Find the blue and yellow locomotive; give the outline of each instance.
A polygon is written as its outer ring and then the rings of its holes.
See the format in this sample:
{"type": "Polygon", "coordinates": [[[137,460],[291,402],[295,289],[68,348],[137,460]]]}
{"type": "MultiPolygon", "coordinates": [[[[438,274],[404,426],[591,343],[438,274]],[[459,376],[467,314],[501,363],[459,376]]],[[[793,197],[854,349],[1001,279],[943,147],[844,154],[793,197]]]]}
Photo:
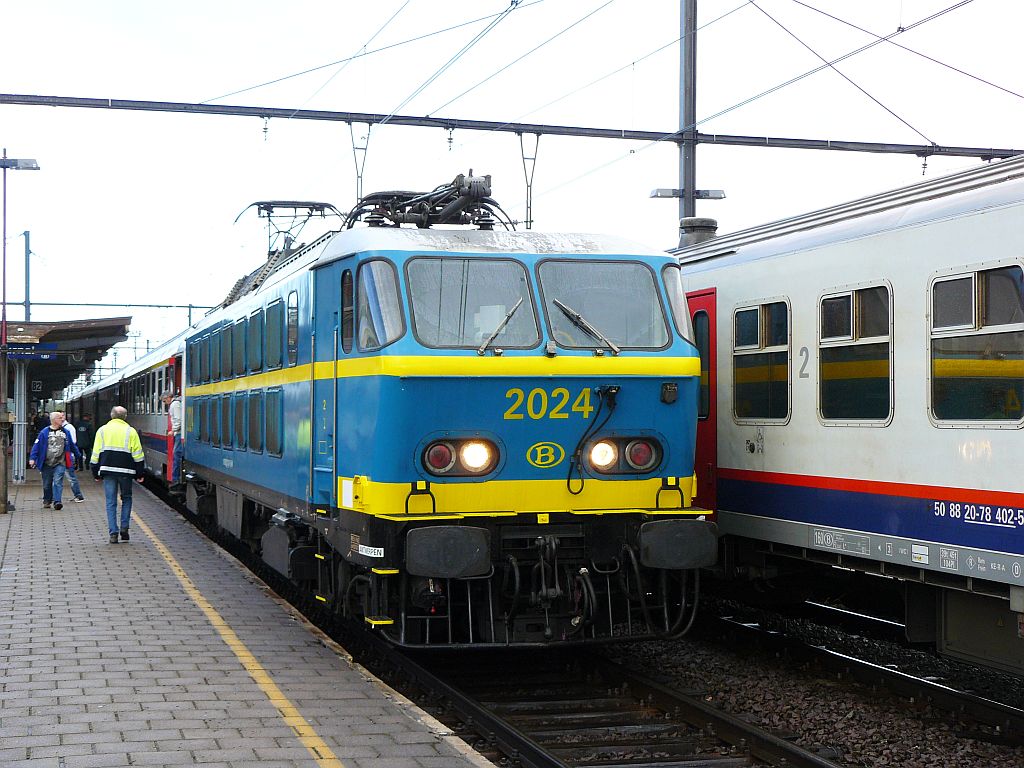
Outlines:
{"type": "Polygon", "coordinates": [[[187,505],[256,549],[267,563],[345,615],[360,616],[398,644],[412,646],[528,645],[675,634],[693,617],[697,581],[688,575],[716,560],[715,526],[706,510],[692,508],[697,392],[700,372],[678,266],[669,256],[606,237],[496,230],[488,177],[462,178],[427,195],[384,193],[365,199],[348,217],[371,225],[334,232],[277,259],[252,278],[249,292],[210,315],[187,336],[184,358],[187,505]],[[436,222],[468,224],[476,228],[431,229],[436,222]]]}

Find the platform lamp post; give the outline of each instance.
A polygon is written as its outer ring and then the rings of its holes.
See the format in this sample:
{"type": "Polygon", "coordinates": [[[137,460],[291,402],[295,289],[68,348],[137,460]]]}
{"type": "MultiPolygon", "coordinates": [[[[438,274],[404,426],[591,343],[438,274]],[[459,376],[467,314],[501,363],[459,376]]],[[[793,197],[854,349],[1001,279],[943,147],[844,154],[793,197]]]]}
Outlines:
{"type": "Polygon", "coordinates": [[[40,170],[36,160],[8,158],[4,147],[0,164],[2,171],[2,234],[2,297],[2,308],[0,316],[0,426],[0,495],[2,499],[0,506],[0,514],[4,514],[13,509],[9,499],[8,474],[8,432],[9,418],[7,406],[8,392],[8,352],[7,329],[6,274],[7,256],[7,169],[20,170],[40,170]]]}

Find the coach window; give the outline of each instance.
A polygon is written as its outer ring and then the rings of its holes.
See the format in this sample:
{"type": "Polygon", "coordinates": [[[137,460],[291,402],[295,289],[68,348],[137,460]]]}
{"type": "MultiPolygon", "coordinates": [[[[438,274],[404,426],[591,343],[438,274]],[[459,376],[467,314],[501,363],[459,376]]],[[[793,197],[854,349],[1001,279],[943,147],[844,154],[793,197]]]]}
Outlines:
{"type": "Polygon", "coordinates": [[[373,351],[381,348],[401,337],[404,332],[404,324],[397,284],[397,276],[393,265],[383,260],[372,260],[361,265],[358,272],[357,303],[356,313],[358,348],[362,351],[373,351]]]}
{"type": "Polygon", "coordinates": [[[788,305],[783,300],[753,307],[737,309],[734,316],[733,372],[734,376],[734,411],[736,418],[743,420],[786,420],[789,415],[789,336],[788,305]]]}
{"type": "Polygon", "coordinates": [[[293,366],[297,363],[298,355],[298,329],[299,323],[298,300],[298,295],[296,291],[292,291],[288,294],[287,303],[287,357],[289,366],[293,366]]]}
{"type": "Polygon", "coordinates": [[[708,313],[702,310],[695,313],[693,319],[693,325],[695,344],[700,356],[700,379],[698,393],[698,418],[705,419],[709,417],[710,411],[710,326],[708,313]]]}
{"type": "Polygon", "coordinates": [[[210,334],[210,377],[211,381],[219,381],[221,377],[221,362],[220,341],[221,331],[217,330],[210,334]]]}
{"type": "Polygon", "coordinates": [[[233,338],[232,343],[233,369],[235,376],[241,376],[245,375],[247,364],[245,350],[247,331],[248,319],[243,317],[234,324],[232,334],[233,338]]]}
{"type": "Polygon", "coordinates": [[[931,372],[932,415],[940,421],[1005,422],[1021,423],[1024,397],[1024,273],[1018,264],[935,280],[932,285],[931,372]]]}
{"type": "Polygon", "coordinates": [[[261,370],[263,362],[263,310],[261,309],[252,313],[249,320],[247,335],[248,335],[248,368],[250,372],[255,372],[261,370]]]}
{"type": "Polygon", "coordinates": [[[282,427],[282,391],[278,389],[268,389],[265,394],[265,442],[267,454],[275,456],[282,456],[284,448],[284,437],[282,427]]]}
{"type": "Polygon", "coordinates": [[[352,270],[345,270],[342,275],[341,286],[342,299],[341,326],[342,348],[345,353],[350,353],[352,349],[354,332],[353,281],[352,270]]]}
{"type": "Polygon", "coordinates": [[[248,446],[250,451],[256,453],[262,453],[263,449],[263,391],[257,390],[248,393],[248,446]]]}
{"type": "Polygon", "coordinates": [[[225,380],[232,378],[233,372],[232,337],[232,328],[230,324],[221,328],[220,335],[221,374],[225,380]]]}
{"type": "Polygon", "coordinates": [[[890,298],[888,286],[876,286],[821,298],[819,307],[820,325],[819,377],[821,417],[825,420],[848,420],[887,421],[891,414],[891,381],[890,298]]]}
{"type": "Polygon", "coordinates": [[[268,305],[266,312],[266,349],[265,353],[267,369],[275,369],[282,367],[282,342],[284,311],[284,304],[280,299],[268,305]]]}

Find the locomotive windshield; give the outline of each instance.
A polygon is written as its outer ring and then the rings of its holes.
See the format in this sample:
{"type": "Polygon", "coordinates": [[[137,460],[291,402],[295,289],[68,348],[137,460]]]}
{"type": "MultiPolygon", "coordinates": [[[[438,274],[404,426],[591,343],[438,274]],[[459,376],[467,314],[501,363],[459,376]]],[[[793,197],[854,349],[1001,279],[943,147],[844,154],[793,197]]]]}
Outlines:
{"type": "Polygon", "coordinates": [[[553,339],[561,346],[571,348],[626,348],[661,349],[670,342],[669,332],[653,273],[646,265],[635,262],[606,262],[547,260],[539,267],[539,277],[553,339]]]}
{"type": "Polygon", "coordinates": [[[522,264],[509,260],[443,257],[411,259],[407,267],[407,278],[414,331],[417,338],[424,346],[440,348],[456,348],[477,347],[486,343],[508,348],[530,348],[539,343],[539,332],[526,269],[522,264]]]}

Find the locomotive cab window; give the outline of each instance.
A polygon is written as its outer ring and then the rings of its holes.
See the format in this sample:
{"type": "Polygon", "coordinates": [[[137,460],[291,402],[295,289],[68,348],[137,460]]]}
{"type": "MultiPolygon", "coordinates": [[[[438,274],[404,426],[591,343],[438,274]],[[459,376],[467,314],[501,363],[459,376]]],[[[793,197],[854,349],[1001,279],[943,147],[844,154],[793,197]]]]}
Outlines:
{"type": "Polygon", "coordinates": [[[788,305],[784,300],[736,309],[734,316],[733,374],[734,380],[734,414],[738,420],[786,420],[789,416],[789,324],[788,305]]]}
{"type": "MultiPolygon", "coordinates": [[[[378,259],[361,264],[357,276],[357,298],[356,315],[358,348],[362,351],[373,351],[381,348],[400,338],[404,332],[404,323],[395,267],[389,262],[378,259]]],[[[269,432],[268,428],[268,452],[269,448],[269,432]]]]}
{"type": "Polygon", "coordinates": [[[341,314],[341,337],[343,350],[346,354],[352,351],[354,331],[354,284],[352,271],[347,269],[343,272],[341,284],[342,307],[341,314]]]}
{"type": "Polygon", "coordinates": [[[553,259],[542,262],[537,269],[550,335],[559,346],[568,348],[599,349],[607,354],[612,346],[629,349],[662,349],[670,343],[668,327],[654,274],[648,266],[639,262],[560,260],[553,259]]]}
{"type": "Polygon", "coordinates": [[[663,278],[675,327],[680,336],[690,341],[695,341],[695,330],[691,324],[690,316],[683,286],[681,268],[677,265],[668,265],[662,271],[663,278]]]}
{"type": "Polygon", "coordinates": [[[937,279],[931,285],[932,310],[930,386],[932,415],[937,421],[958,422],[1010,423],[1018,426],[1023,422],[1022,403],[1024,397],[1024,271],[1018,264],[937,279]]]}
{"type": "Polygon", "coordinates": [[[512,260],[446,257],[442,258],[422,258],[411,259],[406,268],[413,331],[417,339],[425,346],[436,348],[477,348],[489,340],[490,346],[508,348],[531,348],[537,345],[540,339],[527,271],[521,263],[512,260]]]}
{"type": "Polygon", "coordinates": [[[827,421],[856,421],[887,422],[892,412],[891,348],[890,337],[890,295],[888,286],[873,286],[821,298],[819,306],[820,333],[819,356],[819,401],[821,418],[827,421]]]}

